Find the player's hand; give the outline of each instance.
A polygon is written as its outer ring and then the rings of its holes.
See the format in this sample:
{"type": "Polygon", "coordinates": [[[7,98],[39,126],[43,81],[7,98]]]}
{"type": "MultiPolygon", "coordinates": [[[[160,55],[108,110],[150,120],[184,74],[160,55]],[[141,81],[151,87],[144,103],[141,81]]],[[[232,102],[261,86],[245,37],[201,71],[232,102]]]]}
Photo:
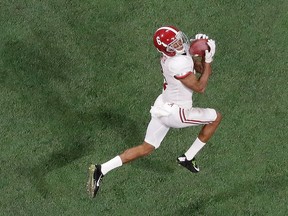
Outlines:
{"type": "Polygon", "coordinates": [[[208,39],[209,38],[208,35],[200,33],[195,35],[195,39],[208,39]]]}
{"type": "Polygon", "coordinates": [[[198,39],[208,39],[209,38],[206,34],[198,33],[200,34],[196,34],[195,37],[196,38],[191,38],[190,41],[191,42],[198,39]]]}
{"type": "Polygon", "coordinates": [[[211,63],[213,60],[213,56],[215,55],[216,47],[215,41],[211,39],[209,39],[207,43],[210,48],[210,51],[206,50],[205,53],[205,62],[207,63],[211,63]]]}

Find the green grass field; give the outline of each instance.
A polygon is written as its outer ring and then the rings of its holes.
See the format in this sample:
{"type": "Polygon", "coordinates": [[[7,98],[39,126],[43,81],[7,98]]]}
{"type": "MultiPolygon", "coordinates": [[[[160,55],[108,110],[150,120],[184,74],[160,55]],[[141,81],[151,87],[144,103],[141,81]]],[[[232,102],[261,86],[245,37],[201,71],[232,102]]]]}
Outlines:
{"type": "Polygon", "coordinates": [[[287,86],[288,51],[287,46],[288,24],[288,0],[246,0],[234,1],[222,0],[192,1],[185,0],[175,1],[81,0],[0,0],[0,160],[0,215],[140,215],[202,215],[206,216],[255,215],[288,216],[288,174],[287,119],[288,95],[287,86]],[[213,67],[214,71],[205,94],[194,96],[195,106],[216,108],[223,114],[224,118],[220,128],[212,139],[197,157],[201,170],[199,174],[192,174],[177,165],[176,158],[190,147],[201,127],[171,130],[160,148],[148,157],[137,160],[106,175],[96,200],[89,199],[86,190],[87,170],[90,163],[103,163],[125,150],[142,142],[150,116],[149,110],[162,88],[162,77],[159,64],[159,55],[153,46],[152,37],[155,30],[162,25],[176,25],[191,37],[200,32],[207,34],[217,42],[217,51],[213,67]]]}

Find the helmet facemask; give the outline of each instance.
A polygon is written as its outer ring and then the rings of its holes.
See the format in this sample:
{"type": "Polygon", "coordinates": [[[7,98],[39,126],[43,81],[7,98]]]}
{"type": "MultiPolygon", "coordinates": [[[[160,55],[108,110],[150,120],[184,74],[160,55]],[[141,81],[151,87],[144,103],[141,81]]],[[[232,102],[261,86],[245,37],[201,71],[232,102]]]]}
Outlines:
{"type": "Polygon", "coordinates": [[[166,50],[168,52],[174,52],[177,54],[175,55],[180,55],[184,53],[185,53],[185,44],[189,44],[189,41],[187,37],[183,32],[179,31],[176,35],[176,36],[175,40],[171,42],[171,43],[167,45],[166,50]]]}

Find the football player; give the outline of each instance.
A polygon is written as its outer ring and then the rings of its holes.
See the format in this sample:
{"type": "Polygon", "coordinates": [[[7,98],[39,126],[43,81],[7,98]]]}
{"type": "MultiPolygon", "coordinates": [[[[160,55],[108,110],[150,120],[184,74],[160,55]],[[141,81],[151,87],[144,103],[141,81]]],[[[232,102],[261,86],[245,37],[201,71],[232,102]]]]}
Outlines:
{"type": "MultiPolygon", "coordinates": [[[[178,163],[193,173],[199,172],[200,170],[196,163],[195,156],[205,145],[212,136],[216,130],[221,121],[221,114],[214,109],[193,107],[193,103],[192,98],[193,92],[203,93],[207,86],[208,80],[212,72],[211,64],[215,53],[216,44],[214,40],[209,39],[207,43],[211,51],[206,50],[203,61],[195,61],[189,53],[189,49],[190,43],[185,34],[174,26],[165,26],[156,30],[153,40],[154,45],[162,55],[160,60],[164,79],[164,88],[161,94],[157,98],[150,111],[151,115],[151,119],[147,129],[145,138],[143,143],[137,146],[128,149],[119,155],[104,163],[95,165],[93,163],[89,168],[88,191],[91,197],[95,197],[100,185],[101,180],[108,172],[133,160],[151,153],[160,146],[162,141],[166,135],[170,128],[180,128],[203,125],[198,136],[186,152],[177,158],[178,163]],[[200,76],[196,76],[196,72],[202,73],[200,76]]],[[[196,34],[195,39],[203,38],[208,39],[208,36],[204,34],[196,34]]]]}

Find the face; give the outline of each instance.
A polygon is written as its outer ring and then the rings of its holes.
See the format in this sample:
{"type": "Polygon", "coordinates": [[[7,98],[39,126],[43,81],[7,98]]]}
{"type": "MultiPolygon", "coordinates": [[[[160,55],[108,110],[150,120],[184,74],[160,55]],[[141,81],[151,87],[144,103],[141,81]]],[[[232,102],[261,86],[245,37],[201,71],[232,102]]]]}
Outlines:
{"type": "Polygon", "coordinates": [[[175,51],[175,50],[178,51],[182,51],[183,49],[183,43],[181,39],[176,39],[176,40],[172,42],[172,43],[168,45],[168,50],[175,51]]]}
{"type": "Polygon", "coordinates": [[[172,44],[171,45],[173,48],[179,51],[181,51],[183,48],[183,43],[181,39],[179,39],[172,44]]]}

